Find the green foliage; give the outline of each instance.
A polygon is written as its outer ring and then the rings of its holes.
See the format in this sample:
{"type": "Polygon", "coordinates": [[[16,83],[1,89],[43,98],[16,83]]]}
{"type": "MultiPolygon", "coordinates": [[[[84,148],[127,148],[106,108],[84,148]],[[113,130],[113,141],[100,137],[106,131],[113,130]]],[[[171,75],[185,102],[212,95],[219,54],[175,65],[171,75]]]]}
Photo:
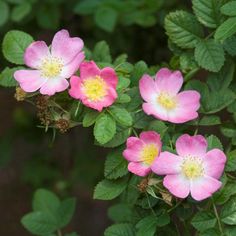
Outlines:
{"type": "Polygon", "coordinates": [[[137,230],[137,236],[154,236],[156,231],[158,220],[155,216],[147,216],[138,222],[136,226],[137,230]]]}
{"type": "Polygon", "coordinates": [[[123,178],[114,181],[110,180],[106,180],[106,179],[98,183],[96,187],[95,188],[93,197],[95,198],[93,199],[106,200],[111,200],[115,198],[121,194],[125,189],[127,185],[127,178],[123,178]]]}
{"type": "Polygon", "coordinates": [[[213,72],[218,72],[224,64],[225,59],[224,55],[224,51],[222,45],[218,43],[213,40],[209,40],[207,41],[199,41],[199,42],[196,46],[194,56],[195,54],[195,58],[199,65],[200,66],[203,68],[213,72]]]}
{"type": "Polygon", "coordinates": [[[9,8],[7,4],[3,1],[1,0],[0,3],[0,27],[6,23],[8,19],[9,15],[9,8]]]}
{"type": "Polygon", "coordinates": [[[16,80],[15,80],[13,76],[14,72],[22,68],[20,67],[10,68],[6,67],[0,74],[0,85],[4,87],[14,87],[18,84],[16,80]]]}
{"type": "Polygon", "coordinates": [[[43,189],[40,189],[35,192],[33,202],[33,212],[27,214],[23,217],[21,221],[24,227],[33,234],[43,236],[47,235],[52,234],[56,231],[66,226],[71,220],[73,216],[75,209],[75,202],[76,202],[75,198],[69,198],[60,202],[59,198],[55,194],[47,190],[43,189]]]}
{"type": "Polygon", "coordinates": [[[208,150],[210,150],[216,148],[223,150],[223,147],[219,139],[214,135],[210,135],[207,139],[208,145],[208,150]]]}
{"type": "Polygon", "coordinates": [[[221,9],[222,14],[229,16],[236,16],[236,11],[235,13],[236,6],[236,2],[234,1],[230,1],[232,2],[229,2],[222,6],[221,9]]]}
{"type": "Polygon", "coordinates": [[[135,233],[134,229],[131,224],[123,223],[125,224],[116,224],[109,227],[105,230],[104,235],[105,236],[135,236],[135,233]]]}
{"type": "Polygon", "coordinates": [[[235,198],[232,198],[231,200],[224,205],[221,211],[221,216],[220,214],[221,221],[225,223],[225,224],[232,225],[236,225],[236,203],[235,198]]]}
{"type": "Polygon", "coordinates": [[[168,37],[169,35],[170,40],[174,42],[177,45],[182,48],[194,48],[203,36],[203,30],[201,26],[197,21],[197,20],[194,15],[191,14],[184,11],[175,11],[177,12],[173,12],[166,16],[165,21],[165,27],[168,37]]]}
{"type": "Polygon", "coordinates": [[[5,58],[10,62],[21,65],[25,63],[24,62],[23,58],[25,50],[29,45],[29,44],[33,42],[33,38],[29,35],[21,31],[13,30],[11,31],[9,31],[5,36],[3,40],[2,47],[3,53],[5,58]]]}
{"type": "Polygon", "coordinates": [[[116,121],[122,125],[127,126],[131,126],[133,122],[132,121],[132,117],[128,111],[126,109],[115,106],[113,106],[109,108],[109,111],[112,116],[113,116],[116,121]]]}
{"type": "Polygon", "coordinates": [[[236,17],[232,17],[230,18],[229,18],[220,25],[217,29],[214,36],[216,40],[224,41],[226,39],[230,37],[236,33],[236,17]]]}

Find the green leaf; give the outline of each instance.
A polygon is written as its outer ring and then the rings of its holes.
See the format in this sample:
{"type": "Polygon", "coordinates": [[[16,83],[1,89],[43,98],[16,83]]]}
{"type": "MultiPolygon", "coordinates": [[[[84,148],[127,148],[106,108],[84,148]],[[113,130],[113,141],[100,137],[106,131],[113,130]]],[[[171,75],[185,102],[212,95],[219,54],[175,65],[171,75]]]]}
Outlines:
{"type": "Polygon", "coordinates": [[[135,112],[132,114],[134,123],[133,127],[139,129],[143,129],[147,127],[153,119],[152,117],[147,115],[143,112],[142,111],[140,112],[135,112]]]}
{"type": "Polygon", "coordinates": [[[132,219],[134,214],[134,210],[130,205],[123,203],[118,203],[118,204],[111,206],[108,210],[108,215],[111,220],[118,223],[125,222],[130,222],[132,219]]]}
{"type": "Polygon", "coordinates": [[[208,40],[206,41],[199,41],[197,45],[196,46],[194,55],[195,57],[195,59],[199,65],[200,66],[205,69],[214,72],[218,72],[224,64],[225,59],[224,55],[224,51],[222,45],[218,43],[213,40],[208,40]]]}
{"type": "MultiPolygon", "coordinates": [[[[231,196],[236,194],[236,192],[235,183],[226,183],[226,185],[221,188],[220,191],[216,192],[213,196],[214,198],[214,202],[219,205],[225,204],[230,198],[231,196]]],[[[227,172],[227,169],[226,170],[227,172]]]]}
{"type": "Polygon", "coordinates": [[[5,2],[1,0],[0,3],[0,26],[4,25],[7,21],[9,16],[9,7],[5,2]]]}
{"type": "Polygon", "coordinates": [[[165,21],[165,27],[167,34],[171,40],[173,42],[177,45],[182,48],[194,48],[195,46],[198,42],[203,36],[203,30],[201,26],[198,22],[194,15],[191,14],[184,11],[177,11],[171,13],[166,16],[165,21]]]}
{"type": "Polygon", "coordinates": [[[235,171],[236,169],[236,150],[234,150],[230,152],[227,154],[227,158],[226,169],[224,170],[231,172],[231,171],[235,171]]]}
{"type": "Polygon", "coordinates": [[[99,112],[95,111],[91,109],[89,110],[87,110],[84,116],[82,123],[83,123],[83,127],[88,127],[94,124],[99,115],[99,112]]]}
{"type": "Polygon", "coordinates": [[[125,175],[128,173],[127,165],[127,161],[125,159],[122,154],[122,150],[124,149],[121,149],[114,151],[109,154],[108,155],[106,159],[104,171],[104,174],[105,178],[110,179],[116,179],[125,175]]]}
{"type": "Polygon", "coordinates": [[[121,108],[116,106],[113,106],[109,108],[109,111],[116,121],[122,125],[127,126],[131,126],[133,122],[132,116],[131,115],[125,108],[121,108]]]}
{"type": "Polygon", "coordinates": [[[130,84],[130,79],[126,78],[123,76],[119,76],[118,84],[117,87],[117,91],[121,91],[127,88],[130,84]]]}
{"type": "Polygon", "coordinates": [[[78,2],[74,8],[74,12],[78,14],[85,15],[91,14],[98,8],[100,4],[100,0],[85,0],[78,2]]]}
{"type": "Polygon", "coordinates": [[[157,216],[157,225],[158,227],[162,227],[168,225],[170,222],[170,218],[169,214],[165,212],[161,212],[161,214],[157,216]]]}
{"type": "Polygon", "coordinates": [[[125,143],[128,137],[130,136],[131,132],[131,128],[128,128],[124,129],[118,126],[117,129],[116,133],[112,139],[113,140],[111,140],[102,146],[107,147],[113,148],[119,146],[124,143],[125,143]]]}
{"type": "Polygon", "coordinates": [[[139,221],[136,225],[137,231],[137,236],[154,236],[156,231],[157,225],[158,220],[157,217],[150,215],[152,216],[147,216],[139,221]]]}
{"type": "Polygon", "coordinates": [[[33,200],[33,210],[35,211],[39,211],[48,214],[53,219],[57,222],[57,211],[60,205],[60,201],[58,197],[53,193],[47,190],[43,189],[39,189],[35,192],[33,200]]]}
{"type": "Polygon", "coordinates": [[[200,22],[204,25],[210,28],[215,28],[221,23],[222,17],[220,13],[220,9],[223,4],[224,4],[225,0],[193,0],[193,9],[195,14],[200,22]]]}
{"type": "Polygon", "coordinates": [[[61,227],[65,227],[71,220],[74,214],[76,205],[76,199],[74,198],[69,198],[63,201],[62,201],[58,209],[59,225],[61,227]]]}
{"type": "Polygon", "coordinates": [[[1,72],[0,77],[0,85],[4,87],[13,87],[17,86],[18,82],[14,79],[13,75],[15,72],[16,71],[23,68],[24,67],[20,67],[10,68],[7,67],[1,72]]]}
{"type": "Polygon", "coordinates": [[[219,150],[223,150],[223,147],[219,139],[214,135],[209,135],[211,136],[207,137],[208,149],[209,150],[216,148],[221,149],[219,150]]]}
{"type": "Polygon", "coordinates": [[[110,7],[103,6],[105,7],[98,8],[95,13],[95,23],[102,29],[106,31],[111,32],[113,31],[117,22],[118,14],[116,10],[110,7]]]}
{"type": "Polygon", "coordinates": [[[13,9],[11,13],[11,17],[12,21],[18,22],[20,21],[30,13],[31,9],[31,4],[27,3],[29,2],[25,2],[19,5],[16,5],[13,9]]]}
{"type": "Polygon", "coordinates": [[[115,224],[107,228],[104,233],[104,236],[134,236],[136,235],[133,227],[131,224],[124,223],[122,224],[115,224]]]}
{"type": "Polygon", "coordinates": [[[130,76],[131,77],[130,81],[131,79],[131,85],[133,86],[137,86],[139,83],[139,81],[144,74],[147,73],[148,69],[148,68],[147,64],[143,61],[141,61],[137,62],[134,66],[134,69],[130,76]]]}
{"type": "Polygon", "coordinates": [[[226,223],[224,224],[232,225],[236,225],[236,199],[234,198],[232,199],[223,206],[221,212],[220,217],[222,222],[226,223]]]}
{"type": "Polygon", "coordinates": [[[196,213],[191,222],[191,223],[194,227],[195,228],[200,231],[203,231],[207,229],[214,228],[215,224],[216,224],[217,220],[213,214],[209,212],[203,211],[201,212],[196,213]]]}
{"type": "Polygon", "coordinates": [[[228,38],[232,36],[232,35],[236,33],[236,17],[232,17],[228,19],[218,27],[215,33],[214,38],[217,40],[223,41],[228,38]]]}
{"type": "Polygon", "coordinates": [[[2,45],[3,54],[6,59],[10,62],[21,65],[22,64],[24,64],[24,60],[23,58],[25,50],[33,41],[33,38],[28,34],[21,31],[13,30],[11,31],[9,31],[4,37],[2,45]]]}
{"type": "Polygon", "coordinates": [[[236,16],[236,9],[235,11],[236,7],[236,3],[235,1],[231,1],[227,3],[221,7],[221,13],[228,16],[236,16]]]}
{"type": "Polygon", "coordinates": [[[161,121],[156,120],[151,122],[150,121],[148,128],[148,130],[151,130],[155,131],[161,135],[162,138],[166,132],[168,129],[168,128],[165,124],[165,123],[161,121]]]}
{"type": "Polygon", "coordinates": [[[57,228],[57,226],[52,218],[47,213],[43,212],[33,212],[26,215],[22,218],[21,222],[25,228],[33,234],[40,235],[45,235],[53,233],[57,228]]]}
{"type": "Polygon", "coordinates": [[[116,101],[116,103],[121,103],[119,104],[128,103],[131,101],[131,97],[129,95],[125,94],[121,94],[121,96],[120,94],[116,101]]]}
{"type": "Polygon", "coordinates": [[[115,198],[121,194],[125,189],[127,185],[127,178],[121,178],[123,179],[115,180],[116,181],[106,180],[106,179],[98,183],[96,187],[95,188],[93,197],[94,199],[105,200],[111,200],[115,198]]]}
{"type": "Polygon", "coordinates": [[[97,119],[94,128],[94,135],[96,139],[100,144],[104,144],[110,141],[114,136],[116,132],[116,123],[114,119],[108,114],[102,113],[97,119]]]}
{"type": "Polygon", "coordinates": [[[221,123],[220,117],[215,115],[210,115],[212,116],[203,116],[199,123],[199,125],[204,126],[210,126],[222,124],[221,123]]]}
{"type": "Polygon", "coordinates": [[[97,62],[104,62],[111,63],[112,61],[111,55],[110,54],[110,50],[108,45],[105,41],[101,41],[97,43],[94,48],[93,53],[93,60],[95,60],[97,62]]]}
{"type": "Polygon", "coordinates": [[[236,56],[236,36],[233,36],[228,38],[223,42],[223,46],[226,51],[232,56],[236,56]]]}
{"type": "Polygon", "coordinates": [[[132,99],[131,100],[131,102],[130,102],[126,105],[126,109],[129,111],[134,111],[142,104],[142,100],[139,92],[139,88],[135,87],[131,88],[127,93],[132,99]]]}

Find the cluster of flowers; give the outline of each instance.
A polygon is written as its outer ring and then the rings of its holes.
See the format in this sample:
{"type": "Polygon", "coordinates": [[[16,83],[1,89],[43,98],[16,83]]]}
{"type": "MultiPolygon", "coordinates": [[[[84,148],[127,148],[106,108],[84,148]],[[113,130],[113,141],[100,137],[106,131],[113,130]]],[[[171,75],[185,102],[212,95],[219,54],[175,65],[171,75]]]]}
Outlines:
{"type": "MultiPolygon", "coordinates": [[[[99,111],[102,111],[104,107],[108,107],[113,104],[118,96],[116,90],[118,78],[113,68],[105,67],[101,71],[93,61],[84,62],[83,41],[77,37],[71,38],[67,30],[61,30],[55,34],[50,49],[44,41],[37,41],[33,43],[26,49],[24,57],[25,63],[32,70],[19,70],[15,72],[14,77],[18,81],[21,88],[26,92],[33,92],[40,90],[41,94],[52,96],[57,92],[64,91],[70,87],[69,92],[70,96],[81,101],[86,106],[99,111]],[[79,70],[81,76],[74,75],[79,70]],[[70,84],[66,79],[70,78],[70,84]]],[[[141,132],[140,137],[129,137],[127,141],[127,146],[123,153],[124,156],[129,162],[128,168],[130,172],[140,176],[146,176],[152,171],[158,175],[165,175],[163,185],[175,196],[181,198],[185,198],[190,194],[196,200],[202,200],[209,197],[222,186],[219,179],[223,172],[226,160],[225,154],[220,149],[214,149],[207,152],[207,140],[201,135],[190,136],[187,134],[182,135],[176,142],[176,147],[177,155],[166,151],[161,152],[162,144],[159,134],[153,131],[141,132]]],[[[196,91],[187,91],[179,92],[183,84],[183,79],[182,75],[179,71],[171,72],[168,68],[164,68],[158,71],[154,79],[148,75],[143,75],[139,83],[140,94],[145,101],[143,105],[143,111],[147,114],[161,120],[180,124],[197,118],[200,105],[200,94],[196,91]]]]}

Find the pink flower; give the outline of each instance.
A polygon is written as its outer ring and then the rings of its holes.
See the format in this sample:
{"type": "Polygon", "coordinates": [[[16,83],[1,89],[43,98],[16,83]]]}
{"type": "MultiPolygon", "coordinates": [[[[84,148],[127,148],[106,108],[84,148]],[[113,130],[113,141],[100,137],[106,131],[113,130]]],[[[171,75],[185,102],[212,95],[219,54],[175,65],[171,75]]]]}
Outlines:
{"type": "Polygon", "coordinates": [[[128,170],[133,173],[140,176],[145,176],[151,172],[151,167],[154,161],[158,159],[159,154],[161,150],[162,145],[159,134],[153,131],[147,131],[140,134],[140,138],[134,137],[129,137],[127,140],[127,148],[124,150],[123,155],[130,163],[128,165],[128,170]]]}
{"type": "Polygon", "coordinates": [[[163,184],[174,196],[181,198],[186,198],[190,194],[195,200],[199,201],[209,197],[221,187],[222,183],[218,180],[222,174],[225,166],[226,158],[225,154],[220,149],[213,149],[207,152],[207,141],[202,135],[190,136],[184,133],[176,142],[177,155],[167,152],[162,152],[159,157],[152,166],[152,171],[159,175],[165,175],[163,184]]]}
{"type": "Polygon", "coordinates": [[[70,80],[71,88],[69,91],[69,93],[73,98],[81,100],[84,105],[102,112],[103,107],[107,107],[113,104],[117,97],[116,87],[118,82],[118,79],[115,72],[113,68],[109,67],[105,67],[101,71],[94,62],[90,61],[91,62],[82,62],[80,69],[80,77],[76,76],[72,76],[70,80]]]}
{"type": "Polygon", "coordinates": [[[174,123],[183,123],[194,119],[198,117],[198,113],[196,112],[200,106],[200,94],[196,91],[191,91],[191,90],[178,93],[181,88],[183,83],[183,79],[182,75],[180,71],[175,71],[172,73],[168,68],[163,68],[157,72],[155,80],[154,80],[148,75],[144,75],[141,79],[139,85],[140,91],[142,98],[147,102],[143,104],[143,109],[146,114],[151,115],[161,120],[168,121],[174,123]]]}
{"type": "Polygon", "coordinates": [[[34,92],[40,89],[40,93],[51,96],[58,92],[64,91],[68,88],[69,84],[66,78],[70,78],[78,69],[80,65],[84,58],[84,53],[81,51],[84,45],[82,40],[77,37],[71,38],[67,30],[61,30],[55,34],[52,43],[51,47],[49,49],[44,41],[36,41],[29,45],[25,52],[24,56],[24,60],[26,65],[32,68],[32,70],[19,70],[14,73],[14,77],[19,83],[21,88],[26,92],[34,92]]]}

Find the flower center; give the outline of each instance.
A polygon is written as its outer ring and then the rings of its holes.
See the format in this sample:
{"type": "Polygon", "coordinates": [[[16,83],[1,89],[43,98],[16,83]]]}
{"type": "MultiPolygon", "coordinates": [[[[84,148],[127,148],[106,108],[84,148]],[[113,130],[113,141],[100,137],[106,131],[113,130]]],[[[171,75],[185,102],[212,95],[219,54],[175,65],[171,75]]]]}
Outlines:
{"type": "Polygon", "coordinates": [[[99,101],[107,95],[107,85],[103,79],[99,76],[96,76],[93,78],[88,79],[83,82],[83,88],[84,92],[88,98],[92,101],[99,101]]]}
{"type": "Polygon", "coordinates": [[[189,179],[194,179],[200,177],[204,175],[204,169],[202,161],[200,158],[196,157],[189,156],[188,158],[187,156],[183,163],[181,167],[182,167],[182,171],[185,176],[189,179]]]}
{"type": "Polygon", "coordinates": [[[143,149],[141,154],[142,158],[142,160],[145,164],[150,165],[151,165],[154,160],[158,154],[158,149],[156,145],[154,144],[146,144],[143,149]]]}
{"type": "Polygon", "coordinates": [[[43,60],[41,67],[41,72],[43,77],[52,78],[57,76],[61,73],[63,65],[62,61],[58,58],[54,57],[50,57],[43,60]]]}
{"type": "Polygon", "coordinates": [[[168,93],[161,93],[157,98],[157,102],[163,107],[166,109],[170,110],[175,108],[176,106],[176,102],[173,96],[172,98],[168,93]]]}

